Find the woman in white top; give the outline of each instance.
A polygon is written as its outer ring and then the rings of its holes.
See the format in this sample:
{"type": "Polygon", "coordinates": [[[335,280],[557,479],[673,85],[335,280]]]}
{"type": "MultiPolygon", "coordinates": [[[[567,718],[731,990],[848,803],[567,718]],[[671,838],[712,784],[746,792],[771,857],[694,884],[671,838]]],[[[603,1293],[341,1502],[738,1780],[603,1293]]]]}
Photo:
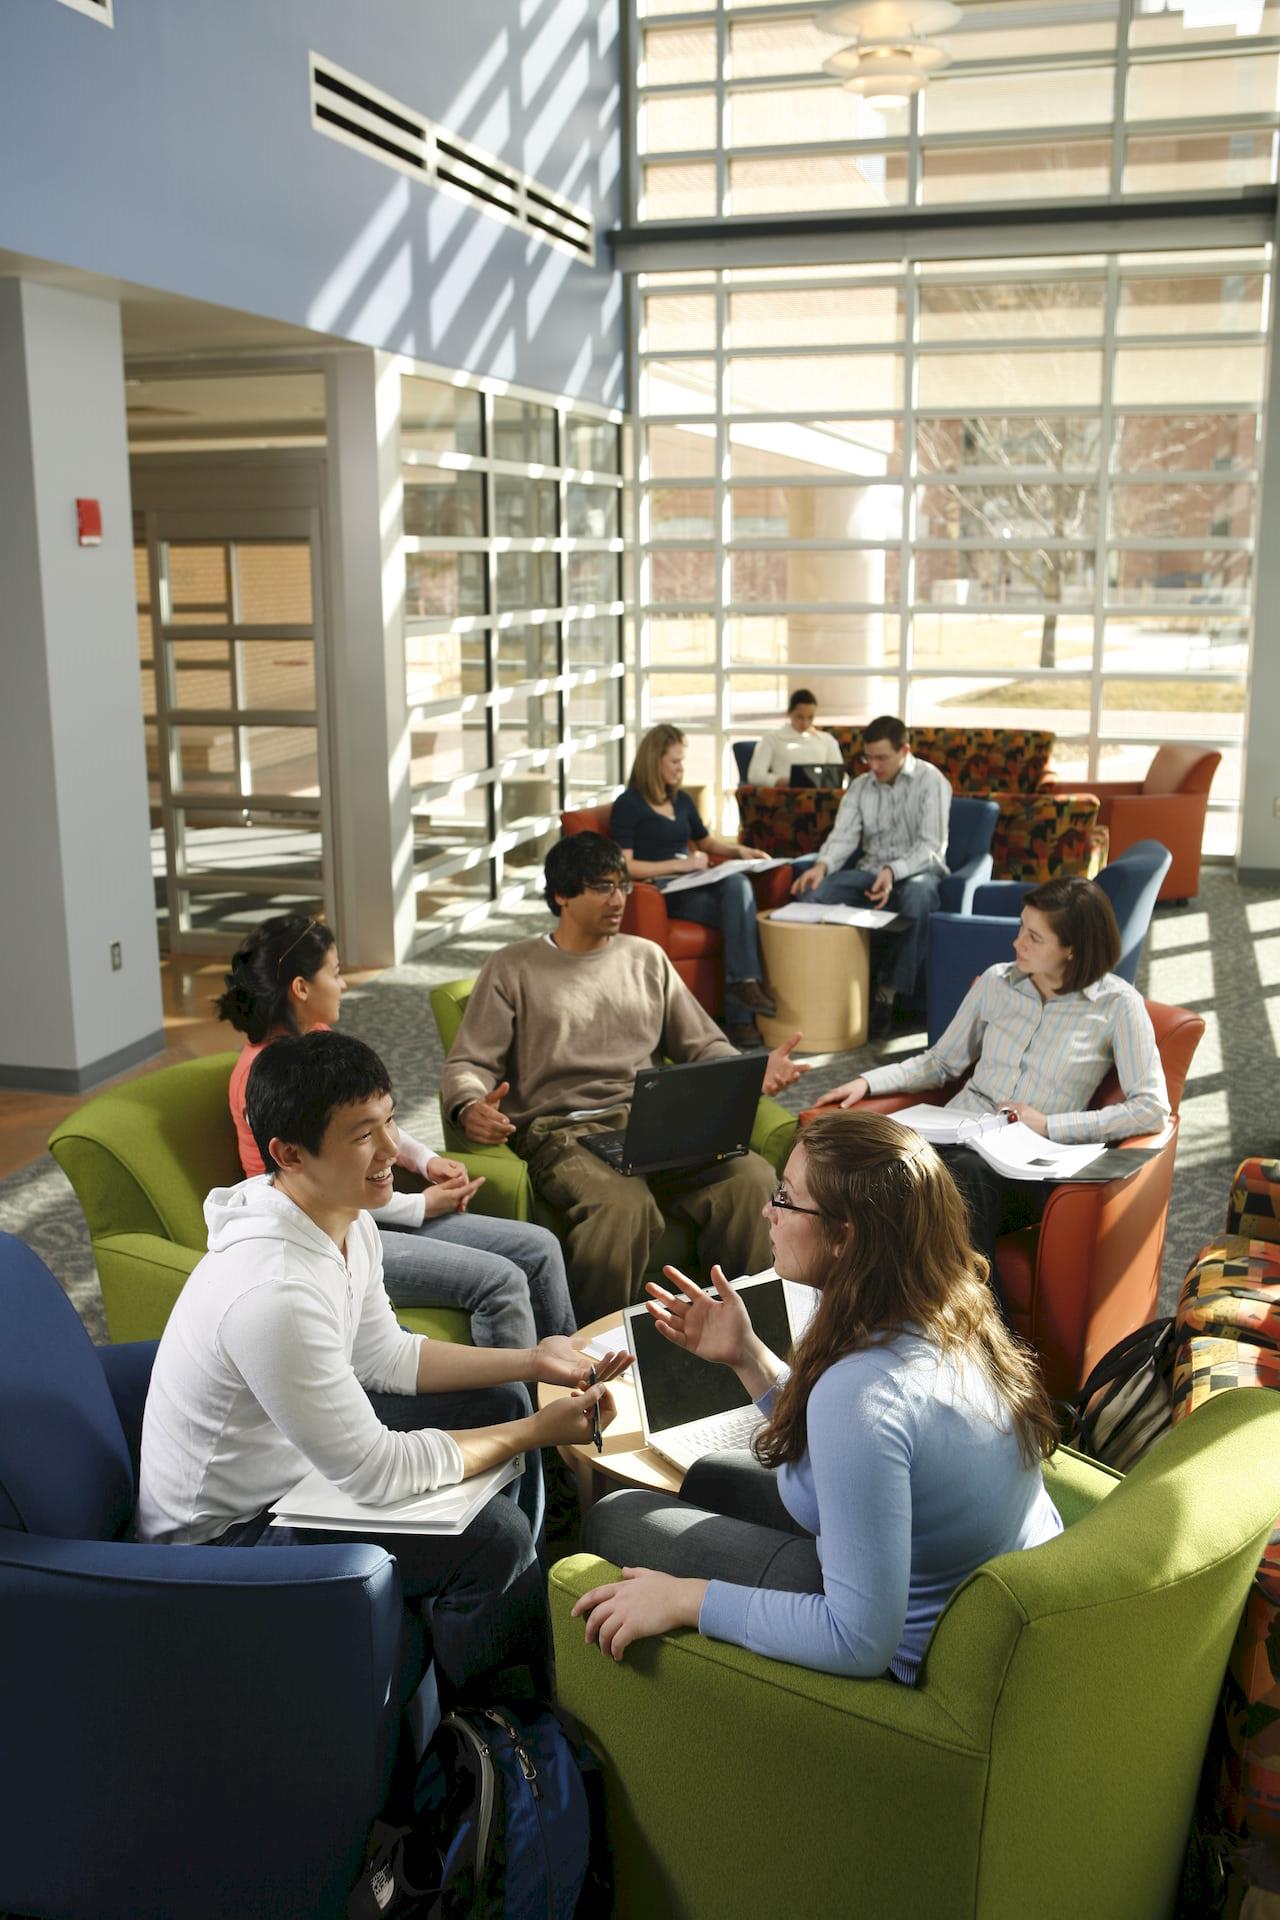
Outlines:
{"type": "Polygon", "coordinates": [[[788,785],[793,764],[819,763],[843,769],[843,757],[838,743],[832,735],[816,728],[817,701],[811,690],[801,688],[793,692],[789,700],[787,722],[784,726],[766,735],[757,743],[749,764],[746,783],[758,786],[788,785]]]}

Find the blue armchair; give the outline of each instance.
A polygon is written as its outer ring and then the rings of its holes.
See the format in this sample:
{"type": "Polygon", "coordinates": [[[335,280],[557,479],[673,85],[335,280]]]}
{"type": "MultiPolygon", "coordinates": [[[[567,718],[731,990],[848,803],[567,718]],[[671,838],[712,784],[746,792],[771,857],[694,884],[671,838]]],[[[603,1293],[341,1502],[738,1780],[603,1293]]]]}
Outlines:
{"type": "Polygon", "coordinates": [[[370,1545],[238,1549],[139,1545],[130,1538],[142,1413],[156,1342],[95,1349],[58,1283],[22,1241],[0,1233],[0,1617],[0,1699],[9,1765],[0,1806],[0,1909],[33,1917],[90,1913],[98,1920],[218,1920],[232,1914],[339,1920],[390,1782],[403,1697],[421,1669],[422,1647],[403,1647],[404,1616],[395,1561],[370,1545]]]}
{"type": "Polygon", "coordinates": [[[732,750],[738,769],[740,783],[746,783],[751,758],[755,748],[760,742],[756,739],[733,742],[732,750]]]}
{"type": "Polygon", "coordinates": [[[949,816],[949,834],[946,858],[948,874],[941,887],[940,911],[959,914],[972,913],[975,890],[992,879],[993,867],[991,849],[999,815],[999,805],[993,800],[956,795],[952,798],[949,816]]]}
{"type": "MultiPolygon", "coordinates": [[[[991,965],[1012,957],[1012,944],[1023,899],[1032,888],[1016,881],[978,885],[973,891],[971,909],[966,915],[952,911],[935,913],[930,919],[927,961],[928,1039],[931,1046],[950,1023],[973,979],[991,965]]],[[[1138,842],[1097,874],[1097,883],[1112,901],[1120,931],[1123,952],[1115,971],[1133,985],[1160,887],[1171,864],[1172,854],[1157,841],[1138,842]]]]}

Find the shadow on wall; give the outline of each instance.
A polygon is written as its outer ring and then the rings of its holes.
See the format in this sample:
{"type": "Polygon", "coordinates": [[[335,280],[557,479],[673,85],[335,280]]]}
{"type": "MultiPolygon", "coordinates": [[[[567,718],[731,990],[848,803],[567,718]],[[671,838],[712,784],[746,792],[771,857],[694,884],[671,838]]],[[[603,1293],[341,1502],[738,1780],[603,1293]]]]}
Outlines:
{"type": "MultiPolygon", "coordinates": [[[[536,241],[461,201],[388,169],[379,203],[307,306],[307,325],[424,360],[620,406],[625,404],[621,278],[609,267],[601,235],[621,214],[622,101],[620,20],[616,4],[597,6],[593,0],[539,0],[510,8],[464,85],[432,115],[442,127],[525,172],[563,197],[592,211],[597,231],[597,265],[590,268],[561,249],[536,241]]],[[[395,88],[362,67],[362,75],[425,112],[408,73],[395,88]]],[[[377,163],[352,151],[350,165],[378,171],[377,163]]]]}

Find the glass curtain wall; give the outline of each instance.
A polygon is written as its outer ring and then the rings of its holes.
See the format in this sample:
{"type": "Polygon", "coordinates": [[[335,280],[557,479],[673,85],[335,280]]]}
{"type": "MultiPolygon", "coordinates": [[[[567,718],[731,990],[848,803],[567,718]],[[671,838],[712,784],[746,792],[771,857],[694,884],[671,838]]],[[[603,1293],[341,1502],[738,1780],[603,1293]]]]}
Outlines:
{"type": "Polygon", "coordinates": [[[529,395],[406,375],[402,379],[401,430],[406,571],[405,664],[409,714],[415,881],[421,934],[429,941],[537,884],[546,849],[558,837],[561,808],[607,799],[620,781],[623,731],[624,637],[622,428],[618,416],[529,395]]]}
{"type": "MultiPolygon", "coordinates": [[[[918,723],[1049,726],[1059,735],[1054,764],[1069,779],[1138,777],[1162,740],[1205,740],[1223,748],[1205,846],[1232,852],[1239,795],[1271,269],[1270,247],[808,266],[799,234],[790,266],[701,268],[639,275],[632,308],[638,354],[641,722],[673,717],[693,729],[691,775],[733,792],[729,745],[776,723],[792,685],[813,684],[825,718],[858,720],[891,709],[918,723]]],[[[1227,20],[1087,2],[1069,9],[972,7],[946,40],[956,64],[911,105],[880,112],[821,77],[821,61],[837,46],[800,7],[650,8],[638,22],[637,220],[714,221],[722,244],[739,216],[1192,193],[1273,183],[1276,176],[1278,10],[1268,7],[1241,38],[1227,20]]]]}
{"type": "Polygon", "coordinates": [[[639,277],[641,649],[645,725],[666,717],[694,729],[691,777],[735,784],[727,746],[778,722],[792,685],[812,685],[826,719],[860,720],[887,709],[918,723],[1050,727],[1059,736],[1053,762],[1065,778],[1138,778],[1163,740],[1208,740],[1224,748],[1207,846],[1233,850],[1249,635],[1269,261],[1263,249],[1243,255],[1145,256],[712,274],[639,277]]]}
{"type": "Polygon", "coordinates": [[[675,220],[1158,194],[1264,185],[1274,181],[1280,6],[1233,0],[1184,5],[1168,0],[1056,0],[994,5],[962,0],[964,19],[938,37],[954,60],[912,103],[884,107],[842,91],[820,68],[842,42],[814,27],[812,0],[783,4],[686,7],[677,0],[641,0],[637,23],[637,215],[642,220],[675,220]]]}

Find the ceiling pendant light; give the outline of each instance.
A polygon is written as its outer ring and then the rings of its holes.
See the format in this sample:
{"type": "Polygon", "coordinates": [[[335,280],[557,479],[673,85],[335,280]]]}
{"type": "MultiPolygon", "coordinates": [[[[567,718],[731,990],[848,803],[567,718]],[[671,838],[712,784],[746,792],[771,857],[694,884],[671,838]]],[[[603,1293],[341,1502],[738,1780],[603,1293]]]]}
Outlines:
{"type": "Polygon", "coordinates": [[[814,15],[814,24],[819,30],[843,37],[853,35],[852,42],[824,61],[822,70],[841,80],[844,87],[886,109],[904,105],[925,86],[932,75],[950,64],[951,54],[925,37],[955,24],[961,18],[961,9],[949,0],[844,0],[814,15]]]}

